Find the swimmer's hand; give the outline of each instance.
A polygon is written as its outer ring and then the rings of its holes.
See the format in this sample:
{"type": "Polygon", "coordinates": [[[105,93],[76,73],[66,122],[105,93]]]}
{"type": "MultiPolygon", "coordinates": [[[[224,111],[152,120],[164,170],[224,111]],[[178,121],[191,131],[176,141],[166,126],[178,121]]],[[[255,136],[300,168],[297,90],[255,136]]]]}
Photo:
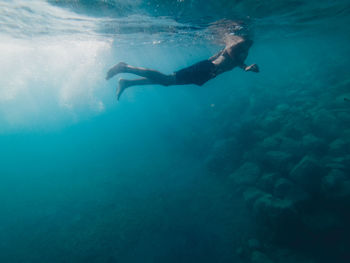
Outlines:
{"type": "Polygon", "coordinates": [[[243,70],[248,71],[250,71],[258,73],[260,71],[258,65],[257,64],[253,64],[249,66],[248,66],[243,70]]]}

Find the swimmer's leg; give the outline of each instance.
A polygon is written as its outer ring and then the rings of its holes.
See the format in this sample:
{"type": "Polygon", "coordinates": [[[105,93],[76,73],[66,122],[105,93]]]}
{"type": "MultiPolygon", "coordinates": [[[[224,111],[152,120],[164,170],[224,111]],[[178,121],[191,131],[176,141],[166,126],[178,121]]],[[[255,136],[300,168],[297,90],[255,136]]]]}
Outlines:
{"type": "Polygon", "coordinates": [[[122,62],[119,63],[114,66],[108,71],[106,76],[106,80],[108,80],[118,74],[123,72],[125,68],[127,65],[126,63],[122,62]]]}
{"type": "MultiPolygon", "coordinates": [[[[173,85],[175,85],[175,77],[173,74],[167,75],[155,70],[151,69],[136,67],[131,66],[126,64],[126,63],[121,62],[110,69],[108,73],[106,78],[108,79],[119,73],[129,73],[137,75],[148,79],[154,82],[149,84],[158,84],[166,86],[173,85]]],[[[135,85],[139,85],[141,84],[137,84],[135,85]]],[[[142,84],[140,85],[144,85],[146,84],[142,84]]]]}
{"type": "Polygon", "coordinates": [[[120,79],[116,93],[117,97],[117,101],[118,99],[119,101],[120,97],[126,88],[128,88],[132,86],[141,85],[142,85],[160,84],[155,82],[150,79],[146,78],[141,78],[139,79],[130,80],[126,79],[120,79]]]}

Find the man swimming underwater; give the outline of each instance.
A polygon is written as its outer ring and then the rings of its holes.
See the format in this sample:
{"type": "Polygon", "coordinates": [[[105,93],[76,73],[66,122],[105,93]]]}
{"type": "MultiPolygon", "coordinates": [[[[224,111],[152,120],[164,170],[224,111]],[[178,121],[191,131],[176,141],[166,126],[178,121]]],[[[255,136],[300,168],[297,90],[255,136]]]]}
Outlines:
{"type": "Polygon", "coordinates": [[[257,64],[253,64],[248,67],[244,62],[248,55],[248,52],[254,41],[236,36],[227,36],[225,40],[225,48],[213,56],[206,60],[197,63],[193,65],[175,72],[173,74],[167,75],[155,70],[130,66],[123,62],[121,62],[111,68],[108,72],[106,78],[107,80],[120,73],[131,73],[142,77],[142,78],[130,80],[128,79],[120,79],[118,88],[117,89],[117,99],[119,100],[124,90],[132,86],[157,84],[165,86],[176,85],[182,85],[193,84],[201,86],[209,80],[224,72],[229,71],[236,67],[239,67],[246,71],[259,72],[259,68],[257,64]]]}

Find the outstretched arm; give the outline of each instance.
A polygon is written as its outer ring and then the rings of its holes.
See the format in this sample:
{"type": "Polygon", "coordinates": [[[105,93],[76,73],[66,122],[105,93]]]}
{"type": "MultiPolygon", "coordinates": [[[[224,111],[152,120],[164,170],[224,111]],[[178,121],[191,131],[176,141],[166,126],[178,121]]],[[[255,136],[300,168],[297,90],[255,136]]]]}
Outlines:
{"type": "Polygon", "coordinates": [[[248,66],[244,63],[243,63],[239,65],[240,68],[246,71],[246,69],[248,66]]]}
{"type": "Polygon", "coordinates": [[[246,71],[252,71],[257,73],[259,72],[259,68],[257,64],[253,64],[249,66],[245,65],[247,64],[242,63],[239,67],[246,71]]]}
{"type": "Polygon", "coordinates": [[[212,62],[213,61],[217,59],[217,58],[221,56],[225,49],[224,47],[223,49],[219,51],[219,52],[208,59],[208,60],[212,62]]]}

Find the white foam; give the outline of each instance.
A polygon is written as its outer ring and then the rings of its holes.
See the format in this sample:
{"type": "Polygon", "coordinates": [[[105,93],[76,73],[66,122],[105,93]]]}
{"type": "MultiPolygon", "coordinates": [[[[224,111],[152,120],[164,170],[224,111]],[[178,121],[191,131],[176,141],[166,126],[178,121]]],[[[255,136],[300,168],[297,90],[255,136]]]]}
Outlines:
{"type": "Polygon", "coordinates": [[[1,119],[12,124],[23,124],[40,119],[44,121],[51,119],[50,114],[55,114],[62,117],[68,113],[73,114],[77,111],[85,110],[95,112],[103,111],[105,107],[101,97],[97,94],[105,84],[104,80],[105,70],[102,60],[110,50],[110,42],[106,41],[89,39],[84,40],[64,39],[50,37],[44,39],[22,40],[0,38],[0,111],[1,119]]]}

